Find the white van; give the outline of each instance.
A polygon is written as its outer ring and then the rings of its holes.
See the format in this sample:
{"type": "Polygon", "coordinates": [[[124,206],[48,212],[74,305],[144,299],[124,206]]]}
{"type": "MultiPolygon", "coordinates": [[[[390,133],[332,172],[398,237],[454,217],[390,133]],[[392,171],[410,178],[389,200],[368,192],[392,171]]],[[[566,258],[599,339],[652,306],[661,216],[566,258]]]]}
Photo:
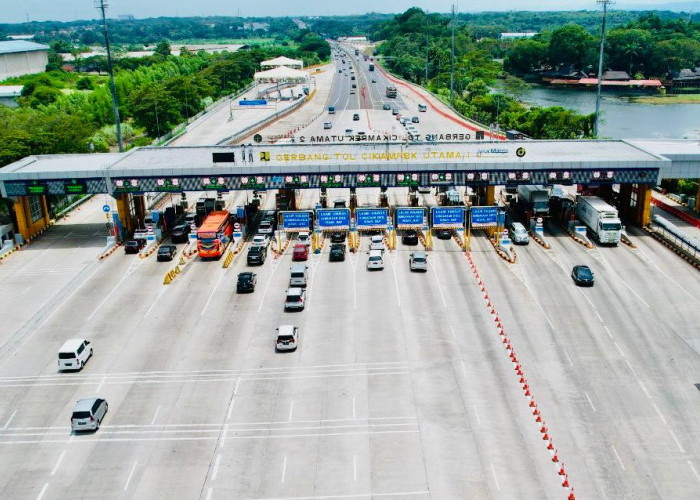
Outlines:
{"type": "Polygon", "coordinates": [[[519,222],[514,222],[510,225],[512,230],[510,235],[513,243],[520,244],[529,244],[529,236],[527,231],[523,224],[519,222]]]}
{"type": "Polygon", "coordinates": [[[383,235],[379,234],[381,235],[372,235],[370,238],[370,250],[372,251],[377,250],[381,252],[385,251],[385,247],[383,235]]]}
{"type": "Polygon", "coordinates": [[[383,256],[382,251],[378,250],[372,250],[368,253],[369,255],[367,263],[367,270],[376,270],[374,269],[382,270],[384,267],[383,256]]]}
{"type": "Polygon", "coordinates": [[[291,266],[290,271],[290,276],[289,287],[306,287],[308,277],[307,266],[302,263],[296,263],[291,266]]]}
{"type": "Polygon", "coordinates": [[[58,366],[59,370],[81,370],[89,358],[92,356],[93,352],[90,342],[84,339],[68,339],[58,351],[58,366]]]}

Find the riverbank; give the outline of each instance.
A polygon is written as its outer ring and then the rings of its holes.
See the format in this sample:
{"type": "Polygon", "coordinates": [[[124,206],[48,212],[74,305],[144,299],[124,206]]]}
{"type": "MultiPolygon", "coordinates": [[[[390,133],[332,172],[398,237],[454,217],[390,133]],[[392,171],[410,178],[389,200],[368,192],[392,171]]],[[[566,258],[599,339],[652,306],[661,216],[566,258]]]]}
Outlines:
{"type": "Polygon", "coordinates": [[[677,95],[662,95],[640,96],[623,97],[619,99],[631,102],[645,104],[658,105],[681,104],[700,104],[700,94],[679,94],[677,95]]]}

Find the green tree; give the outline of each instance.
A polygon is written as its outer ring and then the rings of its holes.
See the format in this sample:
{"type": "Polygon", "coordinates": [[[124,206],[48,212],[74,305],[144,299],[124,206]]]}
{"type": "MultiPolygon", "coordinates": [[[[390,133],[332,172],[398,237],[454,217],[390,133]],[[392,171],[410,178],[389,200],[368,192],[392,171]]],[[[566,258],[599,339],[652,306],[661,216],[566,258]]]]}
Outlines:
{"type": "Polygon", "coordinates": [[[60,70],[62,67],[64,62],[61,56],[56,51],[52,50],[48,50],[47,53],[48,63],[47,61],[46,71],[51,71],[60,70]]]}
{"type": "Polygon", "coordinates": [[[152,86],[148,85],[133,93],[130,100],[132,113],[135,121],[138,126],[144,127],[149,135],[154,138],[159,137],[170,131],[174,126],[183,121],[183,117],[180,111],[180,103],[162,85],[152,86]]]}
{"type": "Polygon", "coordinates": [[[658,42],[652,53],[650,64],[653,74],[661,76],[672,71],[678,71],[685,68],[694,68],[700,61],[700,41],[692,39],[673,39],[658,42]]]}
{"type": "Polygon", "coordinates": [[[652,35],[649,31],[641,29],[633,29],[619,28],[611,30],[607,37],[606,48],[606,53],[608,56],[608,64],[610,68],[620,70],[624,69],[631,75],[639,71],[644,71],[646,62],[654,46],[654,41],[652,35]]]}
{"type": "Polygon", "coordinates": [[[548,46],[544,43],[538,40],[533,39],[517,40],[507,51],[504,62],[504,69],[512,74],[521,75],[532,72],[534,69],[538,69],[547,61],[548,51],[548,46]]]}
{"type": "Polygon", "coordinates": [[[584,68],[590,64],[590,55],[595,49],[595,39],[579,25],[567,25],[553,31],[551,37],[548,49],[549,61],[553,66],[566,65],[564,66],[572,65],[577,68],[584,68]]]}
{"type": "Polygon", "coordinates": [[[29,99],[29,107],[36,108],[40,106],[45,106],[54,102],[61,96],[61,92],[57,89],[52,87],[46,86],[38,86],[34,91],[29,99]]]}
{"type": "Polygon", "coordinates": [[[154,51],[154,55],[160,55],[164,57],[167,57],[171,55],[171,46],[167,39],[161,39],[157,44],[154,51]]]}

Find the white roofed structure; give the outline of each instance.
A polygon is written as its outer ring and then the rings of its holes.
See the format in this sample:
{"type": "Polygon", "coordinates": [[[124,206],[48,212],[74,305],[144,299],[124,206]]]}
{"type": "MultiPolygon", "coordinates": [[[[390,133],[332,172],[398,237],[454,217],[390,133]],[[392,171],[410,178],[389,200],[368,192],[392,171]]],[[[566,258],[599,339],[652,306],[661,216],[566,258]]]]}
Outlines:
{"type": "Polygon", "coordinates": [[[254,77],[256,84],[265,83],[309,83],[309,75],[307,72],[283,66],[280,66],[269,70],[254,73],[254,77]]]}
{"type": "Polygon", "coordinates": [[[261,69],[268,68],[286,67],[290,68],[303,69],[303,60],[292,59],[284,56],[280,56],[273,59],[267,60],[260,63],[261,69]]]}

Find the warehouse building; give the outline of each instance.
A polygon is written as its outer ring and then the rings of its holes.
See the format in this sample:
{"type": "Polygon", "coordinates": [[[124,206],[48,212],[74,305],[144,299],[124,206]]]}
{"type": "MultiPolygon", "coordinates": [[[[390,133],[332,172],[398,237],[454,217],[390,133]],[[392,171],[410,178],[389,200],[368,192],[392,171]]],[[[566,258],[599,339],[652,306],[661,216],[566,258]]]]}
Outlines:
{"type": "Polygon", "coordinates": [[[13,77],[44,72],[48,62],[48,46],[32,42],[21,40],[0,42],[0,81],[13,77]]]}

